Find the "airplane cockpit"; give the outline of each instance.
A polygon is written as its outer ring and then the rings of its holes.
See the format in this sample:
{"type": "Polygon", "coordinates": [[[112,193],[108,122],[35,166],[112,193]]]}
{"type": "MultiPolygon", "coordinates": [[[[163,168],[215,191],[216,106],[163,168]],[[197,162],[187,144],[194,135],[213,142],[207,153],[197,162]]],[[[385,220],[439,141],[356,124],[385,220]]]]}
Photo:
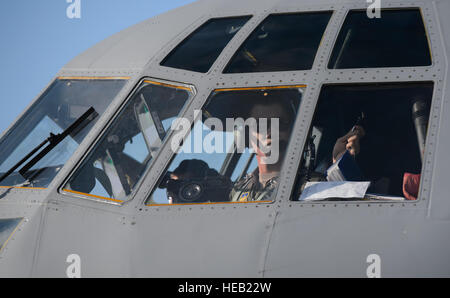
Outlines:
{"type": "Polygon", "coordinates": [[[67,63],[0,139],[0,276],[69,276],[96,277],[306,277],[449,276],[450,185],[448,181],[450,134],[450,101],[448,95],[449,0],[376,1],[336,0],[234,0],[202,0],[139,23],[97,44],[67,63]],[[380,3],[379,18],[369,13],[380,3]]]}
{"type": "MultiPolygon", "coordinates": [[[[193,84],[146,77],[139,79],[138,84],[77,165],[60,189],[62,194],[120,204],[132,199],[162,151],[173,154],[158,178],[145,204],[150,205],[219,202],[271,201],[276,192],[290,144],[302,142],[294,132],[310,117],[312,121],[304,145],[298,169],[295,173],[291,201],[317,199],[310,189],[320,192],[329,187],[320,200],[349,199],[416,199],[418,190],[433,91],[433,82],[428,80],[393,82],[386,77],[377,81],[363,83],[339,82],[339,76],[327,82],[331,72],[324,71],[321,84],[314,81],[314,89],[320,89],[316,106],[308,95],[308,103],[304,104],[305,94],[310,94],[310,78],[300,84],[294,78],[297,71],[306,71],[302,77],[308,78],[310,69],[320,64],[331,70],[426,66],[432,64],[426,32],[420,10],[415,8],[382,10],[383,18],[370,21],[363,10],[351,10],[347,15],[328,59],[318,52],[333,14],[330,10],[269,14],[247,37],[223,66],[223,75],[293,72],[290,85],[284,78],[277,83],[269,79],[266,85],[241,81],[242,86],[214,87],[204,101],[194,121],[182,122],[181,116],[192,111],[192,102],[198,100],[197,87],[193,84]],[[358,154],[350,157],[346,153],[336,163],[331,158],[337,140],[359,125],[366,130],[358,154]],[[337,187],[365,187],[364,195],[341,196],[332,190],[337,187]],[[309,115],[304,115],[305,104],[309,110],[309,115]]],[[[1,186],[16,186],[47,187],[74,152],[127,81],[113,78],[106,79],[58,78],[21,118],[2,140],[0,159],[1,186]],[[50,146],[40,152],[45,140],[50,146]]],[[[207,74],[223,50],[248,23],[252,15],[210,19],[191,33],[161,60],[160,67],[207,74]]]]}

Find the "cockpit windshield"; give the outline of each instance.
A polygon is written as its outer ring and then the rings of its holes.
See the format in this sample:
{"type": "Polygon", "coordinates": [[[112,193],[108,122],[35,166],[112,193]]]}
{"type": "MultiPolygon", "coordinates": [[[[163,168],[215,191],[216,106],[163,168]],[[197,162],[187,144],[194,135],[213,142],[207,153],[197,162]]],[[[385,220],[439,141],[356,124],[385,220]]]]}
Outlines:
{"type": "Polygon", "coordinates": [[[197,120],[192,129],[188,126],[186,131],[179,129],[175,138],[182,136],[184,132],[189,132],[159,182],[147,202],[148,206],[175,204],[271,202],[276,194],[279,184],[281,171],[303,94],[304,85],[255,87],[227,89],[216,89],[211,95],[203,109],[198,114],[197,120]]]}
{"type": "Polygon", "coordinates": [[[112,124],[104,134],[96,146],[64,187],[63,191],[68,193],[81,195],[90,199],[105,200],[109,202],[122,203],[129,199],[144,175],[151,162],[156,156],[172,126],[172,123],[177,117],[185,105],[194,94],[193,88],[189,86],[183,86],[148,80],[144,80],[112,124]]]}
{"type": "MultiPolygon", "coordinates": [[[[101,115],[124,85],[127,80],[118,78],[99,79],[79,78],[59,78],[52,84],[36,102],[21,118],[9,132],[0,140],[0,176],[2,176],[29,154],[31,150],[47,139],[51,134],[55,135],[60,134],[67,129],[92,107],[97,114],[101,115]]],[[[85,126],[81,126],[74,130],[54,148],[28,170],[27,180],[19,173],[20,167],[0,182],[0,186],[15,186],[19,185],[33,187],[47,187],[74,152],[96,122],[99,117],[97,116],[85,126]]],[[[37,151],[34,155],[30,156],[27,162],[37,156],[41,151],[37,151]]]]}

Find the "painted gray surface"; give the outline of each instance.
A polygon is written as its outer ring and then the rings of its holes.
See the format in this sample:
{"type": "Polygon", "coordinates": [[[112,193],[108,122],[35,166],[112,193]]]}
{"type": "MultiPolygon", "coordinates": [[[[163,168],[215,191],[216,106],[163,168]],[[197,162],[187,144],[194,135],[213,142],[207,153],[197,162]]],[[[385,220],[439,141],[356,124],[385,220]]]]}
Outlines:
{"type": "Polygon", "coordinates": [[[232,1],[204,0],[172,11],[125,30],[100,43],[67,64],[56,76],[128,76],[132,77],[46,191],[13,189],[0,199],[0,218],[26,218],[0,255],[0,276],[65,276],[67,255],[75,253],[81,256],[82,277],[106,276],[195,277],[366,276],[366,257],[372,253],[381,255],[381,276],[450,276],[450,208],[448,174],[450,160],[448,154],[450,146],[449,123],[450,102],[446,91],[449,86],[447,53],[450,45],[449,22],[450,4],[448,0],[434,1],[381,1],[383,7],[421,7],[431,46],[433,65],[426,67],[332,70],[325,69],[337,34],[349,8],[366,8],[366,1],[280,1],[258,0],[232,1]],[[89,147],[99,136],[136,85],[144,77],[194,85],[198,94],[183,112],[185,117],[192,119],[193,110],[201,108],[213,88],[224,88],[303,84],[307,85],[283,171],[280,188],[273,203],[201,205],[153,207],[145,206],[144,202],[172,156],[169,137],[151,166],[134,197],[121,206],[60,194],[59,188],[85,155],[89,147]],[[433,81],[435,85],[419,200],[404,203],[340,202],[311,203],[291,202],[289,197],[321,85],[330,83],[391,82],[433,81]],[[270,13],[334,10],[311,71],[246,74],[220,74],[230,58],[256,26],[270,13]],[[202,74],[159,66],[160,61],[182,40],[209,18],[249,14],[254,16],[228,45],[207,74],[202,74]]]}

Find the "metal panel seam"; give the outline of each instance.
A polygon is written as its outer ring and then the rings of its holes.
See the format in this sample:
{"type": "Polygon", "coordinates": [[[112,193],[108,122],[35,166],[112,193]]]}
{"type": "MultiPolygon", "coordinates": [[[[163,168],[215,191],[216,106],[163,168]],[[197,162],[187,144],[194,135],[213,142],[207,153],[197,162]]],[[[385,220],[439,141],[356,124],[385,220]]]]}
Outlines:
{"type": "MultiPolygon", "coordinates": [[[[34,250],[31,269],[30,272],[30,277],[31,277],[35,276],[39,254],[41,243],[41,241],[44,229],[44,225],[48,208],[47,207],[48,203],[44,201],[43,204],[41,204],[40,208],[43,208],[41,212],[39,223],[39,226],[37,230],[37,237],[35,241],[36,245],[34,250]]],[[[30,221],[31,223],[31,218],[30,221]]]]}
{"type": "Polygon", "coordinates": [[[257,273],[261,275],[261,277],[265,277],[266,265],[268,257],[270,246],[270,244],[275,226],[277,217],[278,217],[279,211],[275,211],[273,215],[269,213],[269,217],[273,217],[273,220],[269,227],[267,225],[268,231],[265,245],[264,247],[265,249],[262,256],[261,267],[260,271],[257,273]]]}

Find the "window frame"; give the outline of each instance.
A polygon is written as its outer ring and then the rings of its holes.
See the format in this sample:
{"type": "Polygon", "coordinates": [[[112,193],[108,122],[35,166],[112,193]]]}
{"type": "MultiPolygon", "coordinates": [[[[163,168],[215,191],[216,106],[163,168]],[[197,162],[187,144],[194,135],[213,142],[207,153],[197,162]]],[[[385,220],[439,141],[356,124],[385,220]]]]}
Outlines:
{"type": "Polygon", "coordinates": [[[165,55],[161,57],[157,63],[158,66],[170,69],[177,71],[186,71],[198,74],[203,75],[209,74],[214,67],[214,66],[226,50],[236,37],[250,22],[254,18],[254,14],[243,14],[241,15],[219,16],[213,16],[205,19],[186,34],[182,39],[177,42],[169,49],[165,55]],[[232,37],[228,42],[222,49],[218,55],[211,64],[208,70],[205,72],[189,69],[170,66],[164,65],[164,64],[172,55],[176,53],[177,49],[181,46],[197,33],[205,25],[214,20],[229,19],[238,19],[241,18],[248,18],[243,25],[232,37]]]}
{"type": "Polygon", "coordinates": [[[136,85],[132,89],[104,126],[101,131],[91,143],[86,148],[82,154],[82,157],[77,161],[75,165],[67,175],[57,189],[58,194],[72,198],[81,199],[112,205],[121,206],[133,200],[146,179],[146,177],[153,167],[154,161],[158,158],[173,132],[172,129],[169,130],[154,158],[149,163],[146,169],[130,194],[128,195],[126,200],[122,200],[94,195],[65,189],[65,186],[90,156],[93,151],[98,146],[109,130],[134,97],[136,93],[145,83],[168,87],[171,88],[177,88],[186,90],[191,93],[179,113],[179,117],[183,115],[189,107],[190,102],[197,96],[197,88],[192,84],[171,81],[145,76],[137,81],[136,85]]]}
{"type": "Polygon", "coordinates": [[[354,205],[358,208],[361,204],[376,205],[389,205],[392,207],[396,205],[410,205],[415,206],[424,201],[424,189],[426,177],[426,157],[432,149],[431,142],[431,136],[434,132],[431,131],[432,126],[433,106],[436,99],[436,91],[438,83],[434,80],[425,80],[411,81],[388,81],[366,82],[335,82],[331,83],[327,82],[322,82],[318,87],[319,92],[317,93],[315,102],[313,114],[305,132],[305,138],[301,148],[301,152],[299,162],[295,167],[296,171],[294,180],[292,182],[289,194],[287,197],[287,201],[289,204],[304,205],[310,206],[319,205],[327,206],[332,205],[336,206],[341,205],[346,207],[349,205],[354,205]],[[332,85],[335,86],[347,86],[370,85],[375,85],[379,84],[384,85],[412,85],[418,83],[427,83],[432,84],[433,88],[430,100],[430,106],[429,117],[425,142],[425,149],[423,154],[424,158],[422,162],[420,173],[420,178],[418,196],[416,200],[384,200],[364,199],[335,201],[325,200],[316,200],[308,201],[292,200],[295,196],[294,192],[297,190],[297,184],[299,177],[300,170],[303,166],[303,156],[307,145],[308,137],[312,130],[312,126],[316,115],[320,97],[324,87],[332,85]]]}
{"type": "MultiPolygon", "coordinates": [[[[252,201],[246,201],[242,202],[238,201],[213,202],[193,203],[158,204],[150,204],[148,203],[158,187],[158,184],[167,172],[178,153],[176,152],[172,152],[170,157],[162,170],[158,175],[154,183],[152,183],[150,191],[144,195],[141,206],[146,207],[155,207],[153,208],[164,207],[171,208],[171,206],[179,206],[177,207],[186,206],[200,206],[217,205],[232,205],[237,204],[239,205],[252,204],[257,206],[262,205],[270,206],[277,202],[276,199],[279,192],[279,185],[278,185],[275,193],[273,193],[270,200],[252,201]]],[[[236,87],[228,87],[211,89],[202,104],[201,109],[202,111],[208,103],[212,94],[218,92],[224,92],[241,91],[245,90],[249,91],[253,90],[286,89],[303,89],[303,93],[299,103],[299,105],[296,117],[292,125],[292,129],[289,142],[290,144],[295,133],[295,127],[300,115],[305,92],[306,92],[308,85],[302,83],[300,84],[291,84],[270,86],[236,87]]],[[[285,170],[290,145],[287,145],[285,155],[279,176],[281,180],[282,175],[285,170]]],[[[183,137],[183,143],[190,135],[196,123],[201,120],[197,119],[192,119],[190,123],[190,129],[183,137]]],[[[178,148],[182,148],[181,144],[178,148]]]]}
{"type": "MultiPolygon", "coordinates": [[[[11,125],[0,135],[0,145],[10,136],[14,129],[21,125],[21,122],[30,114],[32,109],[41,103],[51,90],[52,87],[56,85],[58,81],[72,80],[73,81],[101,81],[106,80],[115,81],[124,81],[124,84],[118,91],[111,100],[111,101],[106,107],[104,112],[98,116],[102,117],[104,115],[113,101],[124,88],[131,78],[130,76],[85,76],[81,75],[77,76],[66,76],[60,75],[53,78],[35,99],[26,107],[22,113],[18,115],[11,125]]],[[[48,186],[44,187],[13,186],[0,186],[0,189],[12,189],[35,190],[47,190],[55,180],[59,173],[57,173],[52,179],[48,186]]],[[[61,170],[66,166],[68,161],[74,156],[76,151],[78,150],[82,143],[80,143],[70,157],[66,161],[61,170]]],[[[47,144],[37,152],[39,152],[43,150],[48,144],[47,144]]],[[[85,139],[95,126],[94,125],[84,139],[85,139]]],[[[22,166],[26,164],[25,162],[22,166]]]]}
{"type": "Polygon", "coordinates": [[[246,35],[236,47],[228,60],[221,69],[220,73],[223,75],[260,75],[278,73],[301,72],[312,71],[313,69],[324,40],[326,36],[334,18],[336,13],[336,9],[332,7],[332,8],[323,9],[301,10],[296,10],[281,12],[273,12],[266,14],[263,18],[259,20],[256,24],[246,35]],[[328,22],[323,31],[318,45],[312,60],[311,63],[311,67],[307,69],[286,70],[266,71],[240,72],[224,72],[231,64],[236,56],[237,57],[245,43],[247,42],[252,35],[265,21],[272,16],[294,15],[309,14],[325,14],[329,12],[329,17],[328,22]]]}
{"type": "Polygon", "coordinates": [[[427,22],[425,18],[423,12],[423,7],[419,6],[409,6],[401,7],[403,6],[385,7],[381,6],[381,13],[384,11],[389,11],[418,10],[420,14],[424,29],[427,41],[427,44],[431,62],[432,63],[428,65],[416,66],[395,66],[373,67],[342,68],[329,68],[329,64],[333,55],[334,50],[339,36],[344,25],[348,17],[350,12],[355,11],[366,11],[367,8],[346,7],[345,12],[338,25],[337,32],[334,36],[330,45],[328,56],[326,60],[325,69],[327,71],[340,71],[365,70],[398,69],[411,68],[430,68],[434,67],[435,63],[435,59],[432,48],[431,39],[427,22]]]}

